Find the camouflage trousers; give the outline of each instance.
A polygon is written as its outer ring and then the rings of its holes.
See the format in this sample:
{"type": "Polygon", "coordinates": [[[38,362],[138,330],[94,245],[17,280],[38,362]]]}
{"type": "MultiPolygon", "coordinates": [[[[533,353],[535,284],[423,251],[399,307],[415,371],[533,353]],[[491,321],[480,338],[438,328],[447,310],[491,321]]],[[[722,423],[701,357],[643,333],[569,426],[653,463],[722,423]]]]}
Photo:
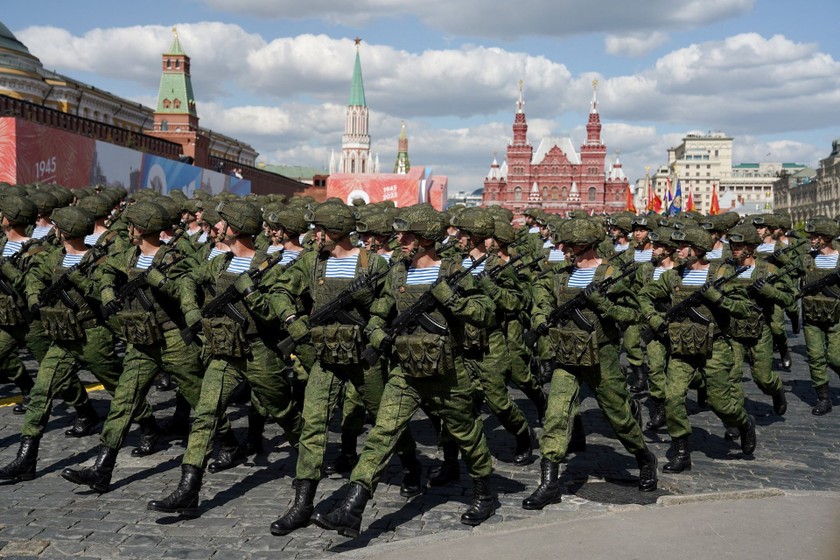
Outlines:
{"type": "Polygon", "coordinates": [[[202,381],[200,396],[195,410],[193,423],[182,463],[204,469],[212,451],[214,437],[225,418],[225,413],[235,387],[244,380],[251,385],[251,398],[258,410],[265,410],[283,429],[287,439],[293,447],[297,447],[301,426],[300,412],[292,403],[292,381],[278,356],[261,339],[252,339],[250,343],[250,351],[245,357],[235,358],[224,356],[215,356],[210,359],[202,381]]]}
{"type": "MultiPolygon", "coordinates": [[[[385,383],[386,370],[382,364],[385,360],[381,360],[375,366],[369,367],[365,364],[323,364],[316,362],[311,369],[304,397],[301,434],[296,472],[296,479],[320,480],[322,467],[327,443],[329,422],[343,384],[363,403],[361,421],[363,425],[366,410],[376,417],[380,409],[385,383]]],[[[396,444],[396,452],[402,457],[415,457],[416,445],[410,433],[405,430],[396,444]]],[[[358,413],[354,412],[355,416],[351,415],[351,419],[358,422],[358,413]]],[[[350,411],[355,411],[351,403],[350,411]]],[[[350,432],[358,436],[360,432],[350,432]]]]}
{"type": "Polygon", "coordinates": [[[668,360],[668,348],[661,340],[653,339],[646,344],[646,352],[648,360],[648,379],[650,397],[665,400],[666,378],[666,372],[668,360]]]}
{"type": "MultiPolygon", "coordinates": [[[[773,349],[773,340],[768,326],[764,325],[760,336],[756,339],[732,339],[734,377],[740,378],[743,374],[743,366],[745,362],[749,364],[753,380],[762,392],[766,395],[778,394],[783,388],[781,377],[772,369],[773,349]]],[[[744,386],[739,383],[740,388],[744,386]]]]}
{"type": "Polygon", "coordinates": [[[805,338],[808,364],[813,386],[818,387],[826,384],[830,381],[827,369],[828,365],[840,376],[840,323],[830,324],[818,324],[808,323],[806,317],[806,322],[803,328],[805,338]]]}
{"type": "Polygon", "coordinates": [[[441,371],[438,375],[420,378],[407,376],[399,365],[393,367],[385,385],[375,426],[368,434],[358,463],[349,479],[373,492],[399,440],[414,414],[421,408],[440,418],[444,429],[458,445],[471,477],[478,478],[489,476],[492,471],[492,460],[483,430],[483,422],[473,414],[473,384],[459,357],[455,357],[454,371],[441,371]]]}
{"type": "Polygon", "coordinates": [[[541,455],[553,462],[560,462],[565,457],[571,435],[573,420],[579,413],[579,398],[580,382],[586,382],[594,393],[598,404],[620,441],[627,451],[634,454],[646,448],[642,431],[631,412],[630,395],[626,386],[626,381],[619,364],[618,344],[609,343],[599,346],[599,365],[586,367],[582,366],[560,365],[553,372],[548,398],[548,406],[544,422],[544,430],[540,442],[541,455]]]}
{"type": "MultiPolygon", "coordinates": [[[[122,369],[122,364],[115,351],[114,338],[107,328],[99,326],[86,329],[84,340],[53,342],[41,362],[31,395],[31,400],[25,415],[21,435],[36,438],[41,436],[51,414],[52,401],[61,388],[72,386],[71,377],[75,377],[81,387],[77,374],[80,367],[89,370],[103,386],[110,395],[114,394],[122,369]]],[[[137,414],[135,420],[152,416],[151,408],[146,404],[137,414]]]]}
{"type": "Polygon", "coordinates": [[[705,382],[709,407],[727,426],[746,428],[748,424],[748,415],[744,407],[743,389],[741,385],[741,375],[734,375],[732,346],[729,340],[720,336],[714,340],[711,355],[686,357],[671,355],[668,365],[666,385],[666,417],[668,433],[673,438],[687,437],[691,435],[691,427],[688,417],[685,401],[688,390],[695,377],[702,378],[705,382]]]}
{"type": "Polygon", "coordinates": [[[137,410],[145,406],[147,395],[160,370],[168,373],[178,382],[178,389],[194,410],[197,405],[201,389],[201,376],[203,372],[199,349],[195,343],[187,345],[181,337],[178,328],[163,331],[163,342],[153,345],[142,345],[128,344],[126,350],[123,363],[123,372],[119,380],[100,438],[102,444],[112,449],[121,449],[131,424],[131,420],[137,410]]]}
{"type": "Polygon", "coordinates": [[[644,356],[641,337],[641,327],[636,324],[630,324],[624,329],[623,340],[622,342],[628,362],[631,366],[640,367],[644,365],[644,356]]]}

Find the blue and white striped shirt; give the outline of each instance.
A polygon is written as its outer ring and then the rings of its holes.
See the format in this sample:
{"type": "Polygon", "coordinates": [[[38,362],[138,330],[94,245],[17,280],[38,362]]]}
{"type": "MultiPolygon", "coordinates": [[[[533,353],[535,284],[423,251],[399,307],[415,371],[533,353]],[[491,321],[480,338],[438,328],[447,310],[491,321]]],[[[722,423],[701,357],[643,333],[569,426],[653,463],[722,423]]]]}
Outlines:
{"type": "Polygon", "coordinates": [[[267,254],[273,254],[282,250],[283,250],[283,246],[281,245],[269,245],[266,250],[267,254]]]}
{"type": "Polygon", "coordinates": [[[49,233],[53,226],[51,224],[47,226],[38,226],[34,228],[31,237],[37,239],[42,239],[49,233]]]}
{"type": "Polygon", "coordinates": [[[211,260],[217,256],[225,253],[229,251],[227,251],[219,249],[218,248],[214,246],[208,255],[207,260],[211,260]]]}
{"type": "Polygon", "coordinates": [[[418,268],[410,267],[407,272],[406,285],[420,285],[431,284],[438,278],[440,271],[440,265],[423,268],[418,268]]]}
{"type": "Polygon", "coordinates": [[[660,266],[655,268],[653,274],[653,279],[654,281],[658,280],[661,276],[667,269],[660,266]]]}
{"type": "Polygon", "coordinates": [[[282,266],[287,265],[293,260],[297,258],[300,255],[301,251],[286,250],[278,264],[282,266]]]}
{"type": "Polygon", "coordinates": [[[563,251],[559,249],[551,249],[548,256],[548,262],[565,262],[565,255],[563,251]]]}
{"type": "Polygon", "coordinates": [[[814,258],[816,268],[825,269],[832,269],[837,267],[839,253],[827,255],[819,254],[814,258]]]}
{"type": "Polygon", "coordinates": [[[100,237],[101,237],[102,233],[95,233],[85,236],[84,241],[85,245],[91,246],[91,247],[95,245],[100,237]]]}
{"type": "Polygon", "coordinates": [[[334,278],[353,279],[356,275],[356,268],[359,255],[357,254],[350,256],[341,258],[331,257],[328,258],[326,263],[325,278],[334,278]]]}
{"type": "Polygon", "coordinates": [[[706,260],[711,260],[718,259],[722,258],[723,254],[723,248],[721,247],[722,248],[712,250],[707,252],[706,255],[706,260]]]}
{"type": "Polygon", "coordinates": [[[134,268],[142,270],[148,269],[151,265],[154,259],[154,255],[140,255],[137,261],[134,266],[134,268]]]}
{"type": "Polygon", "coordinates": [[[775,243],[762,243],[756,248],[756,252],[761,253],[773,253],[775,250],[775,243]]]}
{"type": "Polygon", "coordinates": [[[544,241],[543,246],[544,249],[550,249],[554,247],[554,242],[550,239],[544,241]]]}
{"type": "Polygon", "coordinates": [[[738,278],[745,279],[751,279],[753,274],[755,270],[755,266],[754,265],[749,267],[740,274],[739,274],[738,278]]]}
{"type": "Polygon", "coordinates": [[[245,272],[251,267],[252,257],[233,257],[230,262],[227,268],[227,272],[238,274],[245,272]]]}
{"type": "Polygon", "coordinates": [[[207,233],[205,230],[197,239],[197,243],[203,243],[207,242],[207,233]]]}
{"type": "Polygon", "coordinates": [[[4,246],[2,254],[3,257],[8,257],[17,254],[20,250],[22,246],[23,242],[13,241],[9,241],[7,240],[4,246]]]}
{"type": "MultiPolygon", "coordinates": [[[[472,270],[471,273],[473,276],[477,276],[480,273],[485,270],[485,266],[486,260],[472,270]]],[[[474,260],[470,257],[466,257],[461,264],[465,269],[473,265],[474,260]]]]}
{"type": "Polygon", "coordinates": [[[62,267],[69,268],[81,262],[81,261],[85,254],[65,254],[62,261],[62,267]]]}
{"type": "Polygon", "coordinates": [[[617,253],[623,252],[629,249],[629,244],[620,244],[616,243],[614,246],[614,251],[617,253]]]}
{"type": "Polygon", "coordinates": [[[652,258],[653,253],[653,249],[646,250],[634,250],[634,262],[650,262],[652,258]]]}
{"type": "Polygon", "coordinates": [[[535,225],[534,226],[530,226],[528,232],[531,233],[539,233],[540,231],[540,227],[535,225]]]}
{"type": "Polygon", "coordinates": [[[694,270],[687,268],[683,270],[682,286],[701,286],[706,283],[708,276],[708,269],[694,270]]]}
{"type": "Polygon", "coordinates": [[[575,268],[570,277],[568,283],[568,287],[573,288],[585,288],[591,284],[597,271],[597,267],[590,268],[575,268]]]}

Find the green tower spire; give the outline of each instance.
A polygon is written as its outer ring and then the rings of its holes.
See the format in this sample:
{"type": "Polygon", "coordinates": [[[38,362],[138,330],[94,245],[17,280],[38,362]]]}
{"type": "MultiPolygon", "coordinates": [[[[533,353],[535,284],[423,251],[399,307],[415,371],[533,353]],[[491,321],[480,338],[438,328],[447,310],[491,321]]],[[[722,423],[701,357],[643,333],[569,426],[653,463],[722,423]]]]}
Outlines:
{"type": "Polygon", "coordinates": [[[353,106],[366,106],[360,59],[359,50],[361,39],[357,37],[355,41],[357,49],[350,93],[350,96],[348,105],[353,106]]]}

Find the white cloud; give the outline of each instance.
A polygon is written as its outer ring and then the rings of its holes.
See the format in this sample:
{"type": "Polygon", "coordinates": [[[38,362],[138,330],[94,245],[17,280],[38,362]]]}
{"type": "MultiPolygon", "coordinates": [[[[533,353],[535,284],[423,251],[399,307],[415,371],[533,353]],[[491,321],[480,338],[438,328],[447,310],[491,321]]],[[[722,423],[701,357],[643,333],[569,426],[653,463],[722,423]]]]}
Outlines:
{"type": "Polygon", "coordinates": [[[614,55],[636,57],[647,54],[662,45],[668,41],[668,34],[658,31],[649,32],[647,31],[624,34],[607,35],[605,39],[605,48],[608,53],[614,55]]]}

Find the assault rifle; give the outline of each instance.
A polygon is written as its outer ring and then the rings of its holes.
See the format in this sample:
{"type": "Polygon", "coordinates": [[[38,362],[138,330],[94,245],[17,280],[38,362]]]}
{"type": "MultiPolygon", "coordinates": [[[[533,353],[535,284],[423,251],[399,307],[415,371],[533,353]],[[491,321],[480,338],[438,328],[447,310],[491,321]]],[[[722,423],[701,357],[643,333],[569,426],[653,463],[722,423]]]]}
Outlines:
{"type": "Polygon", "coordinates": [[[176,256],[170,261],[153,267],[151,266],[135,277],[127,282],[117,291],[115,299],[107,304],[104,309],[104,314],[106,319],[120,311],[125,304],[133,298],[137,298],[140,304],[145,311],[151,311],[154,305],[148,298],[143,289],[147,284],[147,279],[152,270],[164,273],[171,267],[185,258],[184,256],[176,253],[176,256]]]}
{"type": "Polygon", "coordinates": [[[695,308],[700,303],[703,296],[710,288],[719,288],[724,284],[735,278],[749,268],[748,266],[737,266],[733,272],[717,279],[707,281],[697,290],[684,300],[671,307],[665,312],[664,321],[660,329],[656,332],[650,327],[646,328],[641,334],[641,339],[646,343],[650,342],[656,334],[662,334],[665,327],[672,322],[680,321],[688,317],[692,317],[703,323],[708,323],[708,319],[699,314],[695,308]]]}
{"type": "Polygon", "coordinates": [[[547,334],[550,326],[558,324],[562,321],[571,319],[579,328],[590,332],[594,326],[582,315],[581,310],[587,303],[588,299],[586,293],[595,290],[605,295],[611,287],[626,277],[634,273],[638,267],[636,263],[629,261],[620,269],[621,273],[617,276],[613,276],[591,284],[586,289],[581,291],[568,301],[552,310],[545,322],[532,330],[526,331],[523,338],[526,345],[530,348],[534,347],[539,338],[547,334]]]}
{"type": "Polygon", "coordinates": [[[828,297],[837,298],[838,296],[832,291],[828,290],[828,288],[836,284],[840,283],[840,269],[838,269],[821,278],[803,286],[797,295],[797,299],[807,296],[811,296],[821,292],[828,297]]]}
{"type": "MultiPolygon", "coordinates": [[[[49,236],[55,237],[54,231],[51,231],[49,235],[42,240],[31,238],[24,242],[16,253],[5,257],[0,257],[0,266],[9,263],[15,266],[16,268],[20,260],[28,251],[32,245],[46,241],[49,236]]],[[[7,280],[13,280],[10,278],[6,278],[4,274],[0,276],[0,291],[13,298],[13,299],[18,295],[15,289],[10,286],[7,280]]]]}
{"type": "MultiPolygon", "coordinates": [[[[308,319],[309,328],[315,327],[330,323],[337,322],[344,324],[355,324],[361,327],[364,326],[364,321],[354,317],[345,309],[352,303],[354,295],[358,292],[371,289],[393,269],[401,261],[395,260],[385,269],[379,272],[368,275],[360,275],[331,300],[310,315],[308,319]]],[[[287,361],[298,344],[305,342],[309,339],[309,334],[297,341],[289,335],[277,344],[276,348],[287,361]]]]}
{"type": "MultiPolygon", "coordinates": [[[[459,271],[446,277],[440,277],[433,282],[427,291],[422,294],[419,299],[397,316],[386,330],[385,344],[390,344],[397,336],[406,332],[418,325],[422,326],[431,332],[439,332],[446,330],[445,326],[438,325],[427,313],[435,306],[436,301],[431,291],[443,281],[454,290],[458,283],[466,277],[486,260],[488,255],[484,255],[472,263],[468,268],[459,271]]],[[[361,356],[372,366],[379,360],[380,350],[368,345],[361,356]]]]}
{"type": "Polygon", "coordinates": [[[790,244],[782,248],[776,250],[766,258],[770,259],[777,260],[782,256],[786,255],[787,253],[792,252],[801,247],[809,243],[809,240],[805,239],[795,244],[790,244]]]}
{"type": "Polygon", "coordinates": [[[759,288],[755,287],[757,282],[761,282],[761,284],[771,283],[785,276],[799,268],[796,263],[790,263],[779,269],[774,273],[769,275],[765,278],[752,283],[747,288],[747,289],[751,296],[755,296],[759,294],[759,288]]]}
{"type": "Polygon", "coordinates": [[[42,292],[38,302],[33,307],[32,311],[48,306],[60,298],[67,307],[75,311],[79,307],[66,291],[72,284],[69,277],[74,273],[87,274],[91,268],[93,268],[102,257],[106,256],[109,248],[114,242],[117,236],[116,235],[102,244],[95,245],[88,250],[79,262],[70,267],[55,281],[42,292]]]}
{"type": "Polygon", "coordinates": [[[485,269],[476,276],[476,280],[479,280],[485,277],[487,277],[495,281],[501,274],[506,269],[512,266],[524,257],[524,253],[518,253],[511,257],[506,263],[498,265],[490,269],[485,269]]]}
{"type": "MultiPolygon", "coordinates": [[[[236,290],[235,285],[231,284],[203,307],[201,312],[202,318],[210,318],[219,317],[224,314],[228,316],[241,325],[248,320],[232,305],[241,298],[241,294],[236,290]]],[[[283,251],[279,251],[268,257],[257,266],[243,273],[248,275],[257,287],[265,274],[282,259],[283,251]]],[[[200,321],[191,327],[186,327],[180,331],[184,342],[191,343],[195,335],[201,331],[202,325],[200,321]]]]}

